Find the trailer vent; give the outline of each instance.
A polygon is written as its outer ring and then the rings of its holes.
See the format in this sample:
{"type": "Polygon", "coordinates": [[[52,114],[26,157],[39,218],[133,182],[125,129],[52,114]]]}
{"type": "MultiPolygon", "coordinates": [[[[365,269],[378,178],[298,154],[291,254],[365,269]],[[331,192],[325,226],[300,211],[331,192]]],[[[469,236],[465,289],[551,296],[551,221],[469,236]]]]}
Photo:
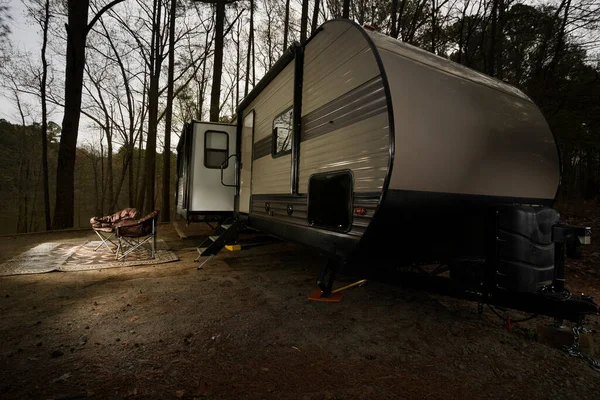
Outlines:
{"type": "Polygon", "coordinates": [[[497,214],[496,255],[496,282],[498,287],[517,292],[534,292],[552,283],[554,276],[554,257],[555,251],[552,239],[552,227],[559,221],[559,213],[549,208],[516,205],[500,209],[497,214]]]}

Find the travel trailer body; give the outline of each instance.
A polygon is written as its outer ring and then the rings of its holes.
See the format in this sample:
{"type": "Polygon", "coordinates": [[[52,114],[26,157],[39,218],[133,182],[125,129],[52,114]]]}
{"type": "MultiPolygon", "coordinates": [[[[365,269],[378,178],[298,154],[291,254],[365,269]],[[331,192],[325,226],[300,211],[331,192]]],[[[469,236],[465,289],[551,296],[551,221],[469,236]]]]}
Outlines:
{"type": "MultiPolygon", "coordinates": [[[[520,90],[470,69],[343,19],[323,24],[305,44],[290,47],[237,108],[236,150],[230,150],[229,168],[236,164],[234,216],[245,225],[289,240],[307,244],[327,254],[345,259],[386,258],[397,266],[433,263],[450,265],[451,273],[512,293],[533,293],[556,282],[554,232],[559,216],[551,208],[560,184],[560,162],[554,137],[539,108],[520,90]]],[[[209,246],[200,248],[201,255],[214,255],[209,246]]],[[[577,230],[579,236],[589,235],[589,230],[577,230]]]]}

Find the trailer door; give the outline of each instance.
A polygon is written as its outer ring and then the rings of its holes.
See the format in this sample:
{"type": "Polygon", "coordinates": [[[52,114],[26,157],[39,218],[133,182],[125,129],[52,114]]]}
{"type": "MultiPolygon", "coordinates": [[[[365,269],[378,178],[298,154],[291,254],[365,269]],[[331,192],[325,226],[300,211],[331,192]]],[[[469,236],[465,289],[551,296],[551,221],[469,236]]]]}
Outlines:
{"type": "Polygon", "coordinates": [[[191,204],[190,211],[199,212],[230,212],[234,211],[236,165],[235,158],[229,158],[231,154],[236,154],[236,129],[235,125],[211,123],[194,122],[194,154],[192,164],[192,171],[191,204]],[[221,180],[221,166],[223,166],[223,180],[221,180]]]}

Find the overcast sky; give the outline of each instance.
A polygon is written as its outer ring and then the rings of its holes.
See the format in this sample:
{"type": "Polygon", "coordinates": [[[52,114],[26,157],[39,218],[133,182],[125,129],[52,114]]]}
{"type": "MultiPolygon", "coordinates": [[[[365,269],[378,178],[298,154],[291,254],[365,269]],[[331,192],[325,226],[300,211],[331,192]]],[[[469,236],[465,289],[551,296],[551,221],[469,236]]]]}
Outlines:
{"type": "MultiPolygon", "coordinates": [[[[17,0],[10,1],[10,13],[12,20],[10,24],[11,28],[11,34],[9,38],[13,46],[20,50],[25,50],[34,53],[40,52],[41,40],[41,34],[38,27],[30,23],[25,16],[25,10],[21,1],[17,0]]],[[[20,119],[17,108],[14,104],[14,100],[8,99],[4,96],[0,96],[0,118],[8,120],[14,123],[20,123],[20,119]]],[[[60,124],[62,117],[62,113],[54,113],[57,115],[52,115],[52,120],[60,124]]]]}
{"type": "MultiPolygon", "coordinates": [[[[11,32],[9,39],[13,47],[20,51],[26,51],[34,54],[38,61],[40,58],[39,54],[41,47],[41,32],[38,26],[33,24],[25,15],[26,11],[24,6],[20,0],[11,0],[10,5],[10,15],[12,19],[10,24],[11,32]]],[[[21,123],[20,116],[14,100],[3,95],[0,95],[0,118],[5,119],[13,123],[21,123]]],[[[82,114],[80,126],[80,135],[78,141],[79,145],[90,140],[92,134],[90,129],[86,127],[87,121],[82,114]]],[[[63,113],[61,108],[49,104],[49,120],[61,125],[62,121],[63,113]]],[[[38,99],[32,96],[24,98],[35,108],[33,117],[40,123],[41,107],[38,99]]],[[[33,123],[32,118],[26,118],[26,123],[33,123]]]]}

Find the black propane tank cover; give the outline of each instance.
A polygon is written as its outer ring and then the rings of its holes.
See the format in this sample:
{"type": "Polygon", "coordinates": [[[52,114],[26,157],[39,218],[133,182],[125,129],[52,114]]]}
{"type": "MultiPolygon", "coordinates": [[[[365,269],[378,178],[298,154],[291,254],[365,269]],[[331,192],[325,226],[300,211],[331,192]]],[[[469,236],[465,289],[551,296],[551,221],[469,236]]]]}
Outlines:
{"type": "Polygon", "coordinates": [[[501,208],[497,214],[496,281],[498,287],[517,292],[535,292],[543,287],[551,284],[554,276],[554,244],[552,240],[552,228],[559,220],[559,213],[551,208],[532,206],[514,205],[501,208]]]}

